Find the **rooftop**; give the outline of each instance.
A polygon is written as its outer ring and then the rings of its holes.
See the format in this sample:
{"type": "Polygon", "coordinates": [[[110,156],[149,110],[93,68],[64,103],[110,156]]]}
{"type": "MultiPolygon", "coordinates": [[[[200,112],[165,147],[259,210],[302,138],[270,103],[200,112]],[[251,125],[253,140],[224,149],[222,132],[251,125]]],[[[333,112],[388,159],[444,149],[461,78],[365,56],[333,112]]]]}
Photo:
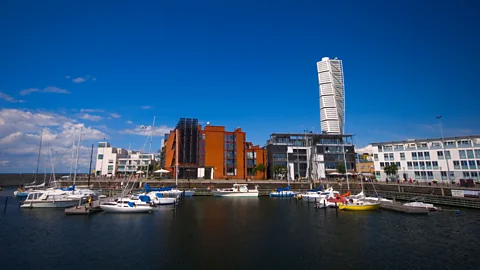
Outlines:
{"type": "MultiPolygon", "coordinates": [[[[408,143],[425,142],[442,141],[442,138],[429,138],[425,139],[409,139],[401,141],[395,141],[379,142],[371,143],[372,146],[378,145],[391,144],[401,144],[408,143]]],[[[451,141],[453,140],[458,141],[456,140],[480,139],[480,135],[473,135],[469,136],[448,137],[443,138],[444,141],[451,141]]]]}

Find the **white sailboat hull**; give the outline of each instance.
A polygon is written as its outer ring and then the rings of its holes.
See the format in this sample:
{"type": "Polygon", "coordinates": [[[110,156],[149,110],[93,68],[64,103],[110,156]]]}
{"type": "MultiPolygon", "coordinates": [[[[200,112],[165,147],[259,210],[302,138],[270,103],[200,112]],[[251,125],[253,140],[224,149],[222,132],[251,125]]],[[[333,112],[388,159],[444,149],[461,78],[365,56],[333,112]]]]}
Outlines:
{"type": "Polygon", "coordinates": [[[24,202],[21,206],[21,208],[66,208],[78,205],[80,200],[62,200],[54,201],[42,200],[38,200],[36,201],[32,201],[24,202]]]}
{"type": "Polygon", "coordinates": [[[172,205],[176,203],[177,199],[176,198],[172,198],[168,197],[170,198],[157,198],[154,200],[153,201],[155,205],[172,205]]]}
{"type": "Polygon", "coordinates": [[[146,206],[142,205],[133,207],[131,207],[125,204],[119,204],[117,205],[100,205],[100,207],[103,211],[107,212],[118,213],[145,213],[150,212],[154,209],[150,206],[146,206]]]}

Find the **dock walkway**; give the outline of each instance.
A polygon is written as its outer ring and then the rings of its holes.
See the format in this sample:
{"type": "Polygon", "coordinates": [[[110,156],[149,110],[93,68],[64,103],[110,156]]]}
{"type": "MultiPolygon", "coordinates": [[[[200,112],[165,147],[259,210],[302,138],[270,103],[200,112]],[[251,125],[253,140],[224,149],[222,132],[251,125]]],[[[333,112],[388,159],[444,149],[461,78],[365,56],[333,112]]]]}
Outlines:
{"type": "Polygon", "coordinates": [[[104,202],[99,199],[99,200],[92,201],[92,203],[91,208],[88,204],[88,203],[80,205],[74,206],[70,208],[65,209],[65,214],[68,215],[88,215],[96,213],[100,211],[101,211],[100,204],[104,202]]]}

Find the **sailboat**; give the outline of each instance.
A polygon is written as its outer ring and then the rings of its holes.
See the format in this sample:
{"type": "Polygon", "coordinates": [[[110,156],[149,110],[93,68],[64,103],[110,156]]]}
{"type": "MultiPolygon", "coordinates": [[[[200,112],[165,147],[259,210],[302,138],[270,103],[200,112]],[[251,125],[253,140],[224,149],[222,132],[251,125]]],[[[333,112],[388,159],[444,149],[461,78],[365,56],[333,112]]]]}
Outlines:
{"type": "Polygon", "coordinates": [[[270,193],[269,196],[272,197],[295,197],[298,193],[299,192],[294,192],[290,190],[290,179],[288,175],[286,173],[287,177],[287,187],[283,188],[278,188],[270,193]]]}
{"type": "Polygon", "coordinates": [[[353,196],[349,196],[348,200],[339,204],[338,207],[340,210],[361,211],[367,211],[376,210],[380,207],[381,203],[380,202],[380,198],[377,197],[376,200],[371,198],[367,199],[366,198],[364,194],[363,180],[362,182],[361,180],[361,192],[358,194],[353,196]]]}
{"type": "Polygon", "coordinates": [[[14,192],[14,196],[20,198],[25,198],[27,197],[29,192],[27,191],[29,190],[37,188],[41,188],[45,186],[45,182],[41,185],[36,185],[36,179],[38,174],[40,158],[42,146],[43,134],[43,130],[41,130],[40,137],[39,149],[37,159],[37,163],[36,170],[34,176],[34,180],[33,182],[28,184],[23,188],[19,188],[15,191],[14,192]]]}

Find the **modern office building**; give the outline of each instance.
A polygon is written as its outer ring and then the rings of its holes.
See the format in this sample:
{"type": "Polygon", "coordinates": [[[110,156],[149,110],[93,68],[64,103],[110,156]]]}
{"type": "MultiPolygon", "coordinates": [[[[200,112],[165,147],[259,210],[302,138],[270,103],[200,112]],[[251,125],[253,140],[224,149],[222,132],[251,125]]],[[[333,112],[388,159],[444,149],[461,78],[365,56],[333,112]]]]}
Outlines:
{"type": "Polygon", "coordinates": [[[317,67],[319,87],[320,119],[321,129],[323,133],[332,134],[344,134],[345,109],[345,99],[344,78],[342,61],[337,59],[330,59],[327,57],[323,57],[321,62],[317,62],[317,67]]]}
{"type": "MultiPolygon", "coordinates": [[[[178,128],[165,135],[164,145],[162,149],[162,167],[173,172],[173,176],[175,176],[175,166],[178,165],[178,178],[183,179],[195,179],[199,178],[212,179],[264,179],[265,173],[254,169],[259,164],[265,164],[266,158],[265,150],[259,146],[254,146],[250,143],[246,141],[246,134],[240,127],[232,131],[226,131],[224,126],[216,126],[208,125],[204,127],[197,125],[196,131],[189,131],[190,135],[185,138],[181,129],[182,125],[177,125],[178,128]],[[189,158],[194,156],[194,152],[197,159],[189,158]],[[190,143],[185,143],[187,139],[190,143]],[[188,151],[188,155],[183,153],[188,151]],[[179,162],[176,164],[177,158],[179,162]],[[192,143],[196,140],[197,143],[192,143]]],[[[190,123],[198,123],[197,119],[191,119],[190,123]]]]}
{"type": "Polygon", "coordinates": [[[300,133],[273,133],[267,143],[267,177],[270,179],[286,179],[293,180],[298,178],[309,180],[325,179],[329,175],[333,175],[337,174],[337,166],[340,162],[352,175],[355,171],[355,158],[354,147],[352,141],[352,135],[326,134],[300,133]]]}
{"type": "Polygon", "coordinates": [[[385,166],[394,164],[398,167],[397,177],[400,179],[410,179],[419,181],[444,180],[448,180],[448,172],[450,172],[450,180],[458,181],[461,179],[479,179],[480,169],[480,136],[466,136],[460,137],[422,139],[414,139],[402,141],[372,143],[374,159],[375,173],[377,179],[383,181],[388,177],[384,171],[385,166]]]}
{"type": "Polygon", "coordinates": [[[147,166],[151,164],[155,164],[155,155],[142,153],[139,151],[134,151],[113,147],[107,142],[99,142],[98,144],[95,171],[95,175],[110,176],[127,175],[136,173],[137,171],[141,170],[145,171],[147,166]]]}

